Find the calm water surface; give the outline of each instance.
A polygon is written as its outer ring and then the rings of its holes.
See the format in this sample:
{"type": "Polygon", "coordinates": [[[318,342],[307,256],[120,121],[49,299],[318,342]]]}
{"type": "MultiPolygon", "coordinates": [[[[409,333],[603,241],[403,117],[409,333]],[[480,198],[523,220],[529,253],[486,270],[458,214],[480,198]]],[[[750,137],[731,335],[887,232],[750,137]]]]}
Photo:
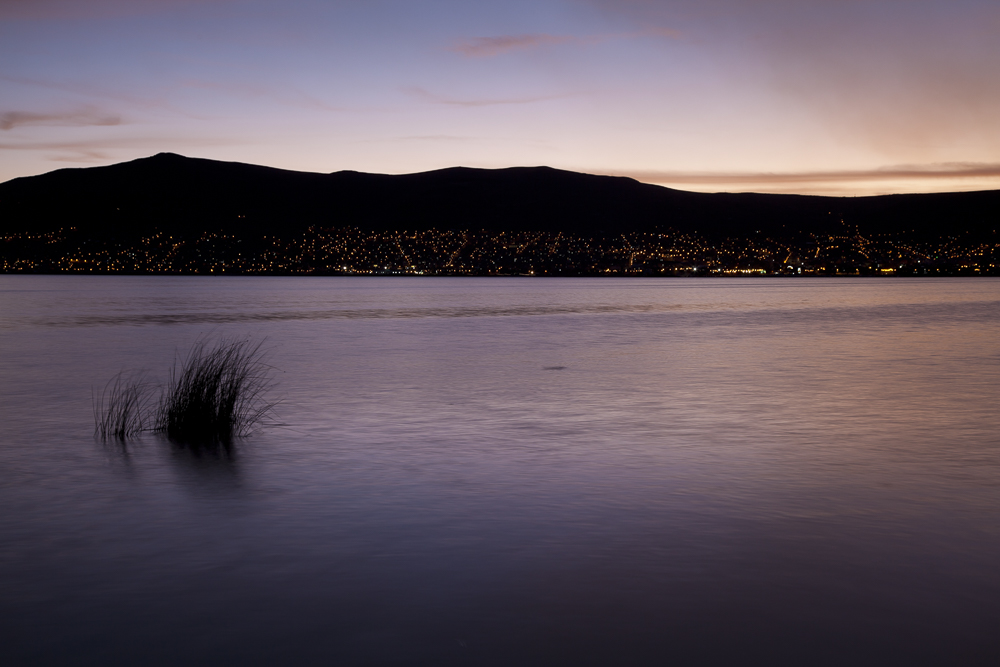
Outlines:
{"type": "Polygon", "coordinates": [[[1000,640],[1000,280],[416,279],[0,276],[0,640],[5,664],[581,665],[586,664],[999,664],[1000,640]],[[149,434],[123,447],[94,441],[91,393],[121,369],[145,369],[162,380],[177,354],[205,335],[265,336],[277,374],[280,423],[236,444],[231,454],[191,451],[149,434]]]}

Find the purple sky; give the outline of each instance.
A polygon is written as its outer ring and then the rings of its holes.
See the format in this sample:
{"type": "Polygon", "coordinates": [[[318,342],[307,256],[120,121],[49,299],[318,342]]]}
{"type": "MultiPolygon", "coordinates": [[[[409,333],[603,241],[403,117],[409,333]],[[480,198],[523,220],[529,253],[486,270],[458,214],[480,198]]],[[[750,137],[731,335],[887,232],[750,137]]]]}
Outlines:
{"type": "Polygon", "coordinates": [[[1000,188],[1000,3],[995,0],[470,0],[0,0],[0,181],[69,166],[105,165],[163,151],[310,171],[415,172],[451,166],[498,167],[541,164],[591,173],[621,174],[683,189],[855,194],[1000,188]]]}

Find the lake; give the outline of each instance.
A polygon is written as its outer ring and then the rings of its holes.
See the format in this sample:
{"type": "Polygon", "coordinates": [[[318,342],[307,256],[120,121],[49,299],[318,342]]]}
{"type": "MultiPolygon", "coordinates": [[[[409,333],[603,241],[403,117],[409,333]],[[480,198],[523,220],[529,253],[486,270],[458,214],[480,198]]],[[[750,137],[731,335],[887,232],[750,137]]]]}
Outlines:
{"type": "Polygon", "coordinates": [[[1000,279],[662,279],[145,277],[0,275],[0,644],[5,665],[224,664],[382,665],[998,664],[1000,647],[1000,279]],[[92,395],[120,370],[144,370],[159,382],[195,342],[229,336],[263,340],[275,378],[276,419],[226,451],[179,446],[151,433],[122,445],[95,440],[92,395]]]}

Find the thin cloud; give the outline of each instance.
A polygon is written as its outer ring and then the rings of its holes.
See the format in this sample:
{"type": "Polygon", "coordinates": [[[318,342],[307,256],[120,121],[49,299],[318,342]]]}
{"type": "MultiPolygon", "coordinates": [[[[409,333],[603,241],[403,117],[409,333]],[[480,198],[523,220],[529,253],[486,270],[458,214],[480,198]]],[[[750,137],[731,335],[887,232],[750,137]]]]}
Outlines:
{"type": "Polygon", "coordinates": [[[459,53],[464,56],[476,58],[493,57],[509,51],[531,49],[545,46],[579,41],[579,38],[572,36],[544,34],[527,34],[523,35],[508,35],[489,37],[481,37],[464,40],[452,46],[449,50],[459,53]]]}
{"type": "Polygon", "coordinates": [[[74,127],[87,126],[113,126],[122,124],[122,118],[115,114],[111,114],[94,109],[86,108],[68,112],[52,113],[45,113],[18,111],[12,111],[0,113],[0,130],[10,130],[16,127],[25,126],[70,126],[74,127]]]}
{"type": "Polygon", "coordinates": [[[485,58],[494,57],[512,51],[533,49],[548,46],[563,44],[592,45],[614,40],[629,39],[648,37],[664,37],[677,40],[683,36],[679,30],[663,27],[650,27],[639,31],[585,36],[538,34],[506,35],[487,37],[480,37],[463,40],[451,46],[449,50],[471,58],[485,58]]]}
{"type": "Polygon", "coordinates": [[[101,151],[125,148],[147,148],[155,153],[169,150],[176,151],[178,146],[194,147],[213,146],[245,145],[252,142],[228,139],[208,138],[189,138],[138,136],[90,140],[68,141],[30,141],[22,142],[0,141],[0,150],[61,151],[101,151]]]}
{"type": "Polygon", "coordinates": [[[610,175],[630,177],[643,182],[663,185],[729,189],[750,187],[767,191],[809,191],[814,192],[876,187],[880,183],[907,181],[918,183],[925,188],[937,190],[957,181],[1000,179],[1000,163],[942,163],[926,165],[899,165],[867,170],[841,170],[798,172],[684,172],[643,170],[606,172],[610,175]]]}
{"type": "Polygon", "coordinates": [[[110,161],[113,157],[104,151],[92,150],[79,150],[75,153],[64,155],[57,155],[49,158],[49,160],[54,162],[77,163],[93,163],[110,161]]]}
{"type": "Polygon", "coordinates": [[[217,4],[234,0],[0,0],[0,20],[82,20],[114,18],[169,11],[195,5],[217,4]]]}
{"type": "Polygon", "coordinates": [[[86,163],[95,164],[108,163],[152,155],[164,151],[180,152],[187,149],[205,147],[245,145],[249,142],[227,139],[152,137],[121,137],[96,140],[23,142],[0,141],[0,152],[11,151],[21,151],[41,153],[47,161],[61,163],[86,163]]]}
{"type": "Polygon", "coordinates": [[[568,96],[564,94],[560,95],[537,96],[510,98],[470,98],[463,99],[437,95],[419,87],[405,87],[404,92],[425,101],[436,104],[463,107],[480,107],[504,105],[511,105],[528,104],[564,98],[568,96]]]}
{"type": "Polygon", "coordinates": [[[334,112],[369,111],[378,110],[370,107],[350,107],[333,105],[289,86],[271,86],[248,83],[226,83],[192,78],[184,79],[158,88],[159,98],[140,97],[90,83],[45,81],[40,79],[0,74],[0,81],[70,93],[95,99],[107,100],[149,110],[162,110],[201,120],[207,120],[209,116],[198,114],[182,109],[167,101],[167,96],[178,90],[187,89],[206,90],[239,97],[264,98],[290,106],[334,112]]]}

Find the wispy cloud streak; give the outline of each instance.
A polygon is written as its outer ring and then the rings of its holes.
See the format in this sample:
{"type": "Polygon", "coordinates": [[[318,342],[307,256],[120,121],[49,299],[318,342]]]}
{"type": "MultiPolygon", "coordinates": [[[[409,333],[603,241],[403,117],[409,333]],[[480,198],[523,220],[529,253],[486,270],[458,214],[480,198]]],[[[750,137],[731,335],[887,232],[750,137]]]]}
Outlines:
{"type": "Polygon", "coordinates": [[[479,37],[461,40],[448,49],[469,58],[485,58],[494,57],[510,51],[526,50],[562,44],[591,45],[616,40],[649,37],[664,37],[677,40],[682,36],[680,31],[663,27],[652,27],[633,32],[578,36],[570,35],[554,35],[544,33],[479,37]]]}
{"type": "Polygon", "coordinates": [[[407,94],[431,103],[451,106],[466,107],[482,107],[502,105],[511,105],[528,104],[564,98],[570,96],[565,94],[558,95],[536,96],[505,98],[456,98],[438,95],[419,87],[412,86],[404,89],[407,94]]]}
{"type": "Polygon", "coordinates": [[[87,126],[114,126],[122,123],[121,117],[117,115],[90,108],[85,108],[67,112],[44,113],[21,111],[11,111],[0,113],[0,130],[9,130],[21,126],[70,126],[74,127],[87,126]]]}
{"type": "Polygon", "coordinates": [[[73,163],[106,163],[150,155],[162,151],[166,147],[177,150],[244,144],[248,142],[221,138],[183,138],[167,136],[156,136],[121,137],[90,140],[64,141],[36,141],[32,142],[0,141],[0,154],[10,151],[15,154],[36,153],[42,155],[45,161],[73,163]]]}
{"type": "Polygon", "coordinates": [[[762,191],[810,191],[817,192],[825,190],[869,190],[883,184],[903,182],[912,182],[930,191],[938,191],[960,181],[983,183],[1000,178],[1000,163],[940,163],[924,165],[898,165],[866,170],[844,170],[785,172],[690,172],[647,170],[614,171],[606,172],[610,175],[630,177],[643,182],[663,185],[704,189],[717,188],[724,190],[744,189],[762,191]]]}
{"type": "Polygon", "coordinates": [[[82,20],[114,18],[147,14],[173,10],[195,5],[217,4],[234,0],[0,0],[0,20],[82,20]]]}
{"type": "Polygon", "coordinates": [[[563,35],[539,34],[527,34],[523,35],[508,35],[489,37],[479,37],[461,41],[449,49],[464,56],[478,58],[496,56],[509,51],[531,49],[543,46],[579,41],[578,37],[563,35]]]}

